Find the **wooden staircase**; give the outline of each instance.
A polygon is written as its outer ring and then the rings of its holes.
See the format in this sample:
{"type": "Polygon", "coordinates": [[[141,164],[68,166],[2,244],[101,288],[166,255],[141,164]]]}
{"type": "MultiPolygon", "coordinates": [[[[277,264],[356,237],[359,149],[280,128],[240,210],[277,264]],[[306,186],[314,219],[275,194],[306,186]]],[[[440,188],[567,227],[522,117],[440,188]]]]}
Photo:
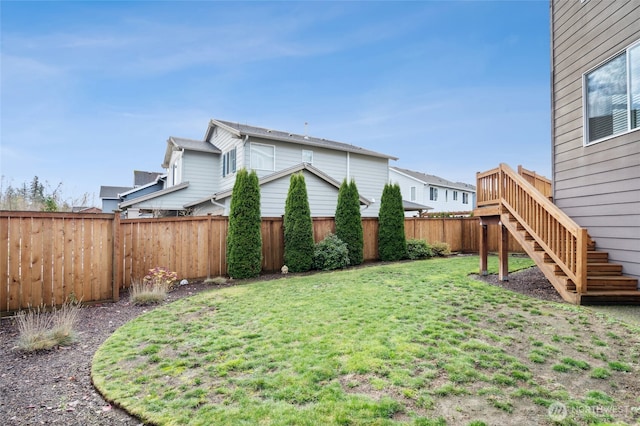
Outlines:
{"type": "Polygon", "coordinates": [[[520,168],[518,174],[502,163],[499,168],[488,172],[478,174],[478,207],[473,214],[481,218],[481,223],[498,223],[506,229],[522,247],[537,265],[564,300],[576,304],[640,304],[640,292],[637,279],[622,275],[622,265],[610,263],[608,253],[596,249],[596,244],[584,229],[579,227],[549,200],[549,193],[541,192],[523,176],[520,168]]]}

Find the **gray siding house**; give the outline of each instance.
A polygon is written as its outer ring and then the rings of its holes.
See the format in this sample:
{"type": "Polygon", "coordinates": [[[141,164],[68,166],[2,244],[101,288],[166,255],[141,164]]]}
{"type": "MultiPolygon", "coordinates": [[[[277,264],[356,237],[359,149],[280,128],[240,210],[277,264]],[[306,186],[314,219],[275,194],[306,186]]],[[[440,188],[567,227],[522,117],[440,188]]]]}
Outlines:
{"type": "Polygon", "coordinates": [[[587,228],[598,249],[608,251],[610,260],[622,264],[624,274],[640,279],[640,0],[585,0],[579,1],[551,0],[552,130],[552,165],[553,201],[580,226],[587,228]]]}
{"type": "Polygon", "coordinates": [[[389,176],[389,160],[398,158],[352,145],[314,137],[214,119],[210,121],[203,140],[199,141],[172,137],[168,140],[163,166],[167,172],[167,180],[165,189],[119,204],[122,209],[137,209],[141,211],[154,211],[189,212],[196,215],[228,215],[231,195],[237,171],[243,168],[256,171],[260,179],[261,191],[261,212],[264,217],[284,215],[284,207],[291,174],[300,172],[305,175],[312,216],[334,216],[338,189],[344,179],[355,179],[361,197],[362,217],[377,217],[380,197],[389,176]]]}

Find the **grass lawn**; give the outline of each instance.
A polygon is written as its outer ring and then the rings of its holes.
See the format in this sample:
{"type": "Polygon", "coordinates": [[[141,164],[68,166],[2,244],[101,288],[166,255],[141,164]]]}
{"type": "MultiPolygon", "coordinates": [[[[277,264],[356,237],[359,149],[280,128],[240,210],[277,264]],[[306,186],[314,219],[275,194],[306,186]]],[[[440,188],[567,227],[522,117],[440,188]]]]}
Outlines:
{"type": "MultiPolygon", "coordinates": [[[[157,308],[121,327],[100,348],[93,359],[92,374],[94,383],[106,397],[147,422],[160,424],[227,425],[247,424],[302,425],[387,425],[403,423],[421,425],[587,424],[601,422],[636,423],[640,418],[640,329],[628,327],[589,309],[531,299],[467,277],[478,270],[478,257],[470,256],[392,264],[258,282],[210,291],[157,308]]],[[[529,259],[511,258],[512,270],[533,265],[529,259]]],[[[490,257],[490,270],[497,271],[497,260],[490,257]]]]}

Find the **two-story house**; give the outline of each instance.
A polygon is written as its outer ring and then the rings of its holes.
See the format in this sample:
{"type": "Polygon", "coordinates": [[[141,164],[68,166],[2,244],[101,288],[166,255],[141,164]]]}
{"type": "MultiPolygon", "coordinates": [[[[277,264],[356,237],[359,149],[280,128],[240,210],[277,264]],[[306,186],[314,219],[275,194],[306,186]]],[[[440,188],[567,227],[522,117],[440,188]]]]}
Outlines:
{"type": "Polygon", "coordinates": [[[260,179],[261,193],[261,214],[266,217],[283,215],[291,173],[302,172],[305,177],[312,216],[334,216],[337,203],[337,193],[342,180],[355,180],[361,197],[362,217],[374,217],[378,216],[380,196],[389,178],[389,160],[398,158],[349,144],[303,135],[214,119],[209,122],[203,141],[172,137],[168,140],[162,167],[166,169],[166,185],[162,190],[120,203],[120,208],[142,211],[166,211],[176,214],[187,212],[198,215],[208,214],[225,215],[229,213],[230,199],[237,171],[243,168],[256,171],[260,179]]]}
{"type": "Polygon", "coordinates": [[[552,130],[552,165],[553,199],[556,205],[577,223],[588,230],[598,249],[608,252],[611,261],[622,265],[624,275],[640,278],[640,0],[618,0],[614,1],[586,0],[575,1],[551,0],[552,130]]]}
{"type": "MultiPolygon", "coordinates": [[[[422,211],[432,213],[443,212],[456,213],[469,212],[474,209],[476,191],[475,186],[465,183],[449,181],[440,177],[393,166],[389,168],[390,182],[399,184],[405,205],[415,204],[426,207],[422,211]]],[[[405,207],[407,217],[417,216],[418,207],[414,210],[409,210],[405,207]]]]}

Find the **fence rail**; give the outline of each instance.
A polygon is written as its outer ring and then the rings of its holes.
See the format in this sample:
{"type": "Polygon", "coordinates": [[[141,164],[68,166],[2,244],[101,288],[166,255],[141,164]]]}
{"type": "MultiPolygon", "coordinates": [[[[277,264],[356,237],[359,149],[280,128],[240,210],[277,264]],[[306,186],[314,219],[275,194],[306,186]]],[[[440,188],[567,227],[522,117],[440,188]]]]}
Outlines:
{"type": "MultiPolygon", "coordinates": [[[[0,211],[0,314],[42,305],[59,305],[69,298],[90,302],[118,300],[120,289],[130,286],[132,279],[141,279],[152,267],[163,266],[177,272],[180,278],[194,279],[224,275],[226,271],[226,243],[228,218],[211,216],[150,219],[120,219],[118,215],[0,211]]],[[[454,252],[477,253],[479,244],[478,218],[406,218],[405,223],[406,237],[448,243],[454,252]]],[[[278,271],[283,264],[284,244],[282,217],[262,219],[263,272],[278,271]]],[[[364,261],[372,261],[378,258],[378,218],[363,218],[364,244],[364,261]]],[[[313,218],[314,236],[316,243],[336,230],[333,217],[313,218]]],[[[499,237],[498,232],[489,232],[489,250],[497,251],[499,237]]],[[[510,251],[518,252],[524,251],[515,241],[510,240],[510,251]]]]}

